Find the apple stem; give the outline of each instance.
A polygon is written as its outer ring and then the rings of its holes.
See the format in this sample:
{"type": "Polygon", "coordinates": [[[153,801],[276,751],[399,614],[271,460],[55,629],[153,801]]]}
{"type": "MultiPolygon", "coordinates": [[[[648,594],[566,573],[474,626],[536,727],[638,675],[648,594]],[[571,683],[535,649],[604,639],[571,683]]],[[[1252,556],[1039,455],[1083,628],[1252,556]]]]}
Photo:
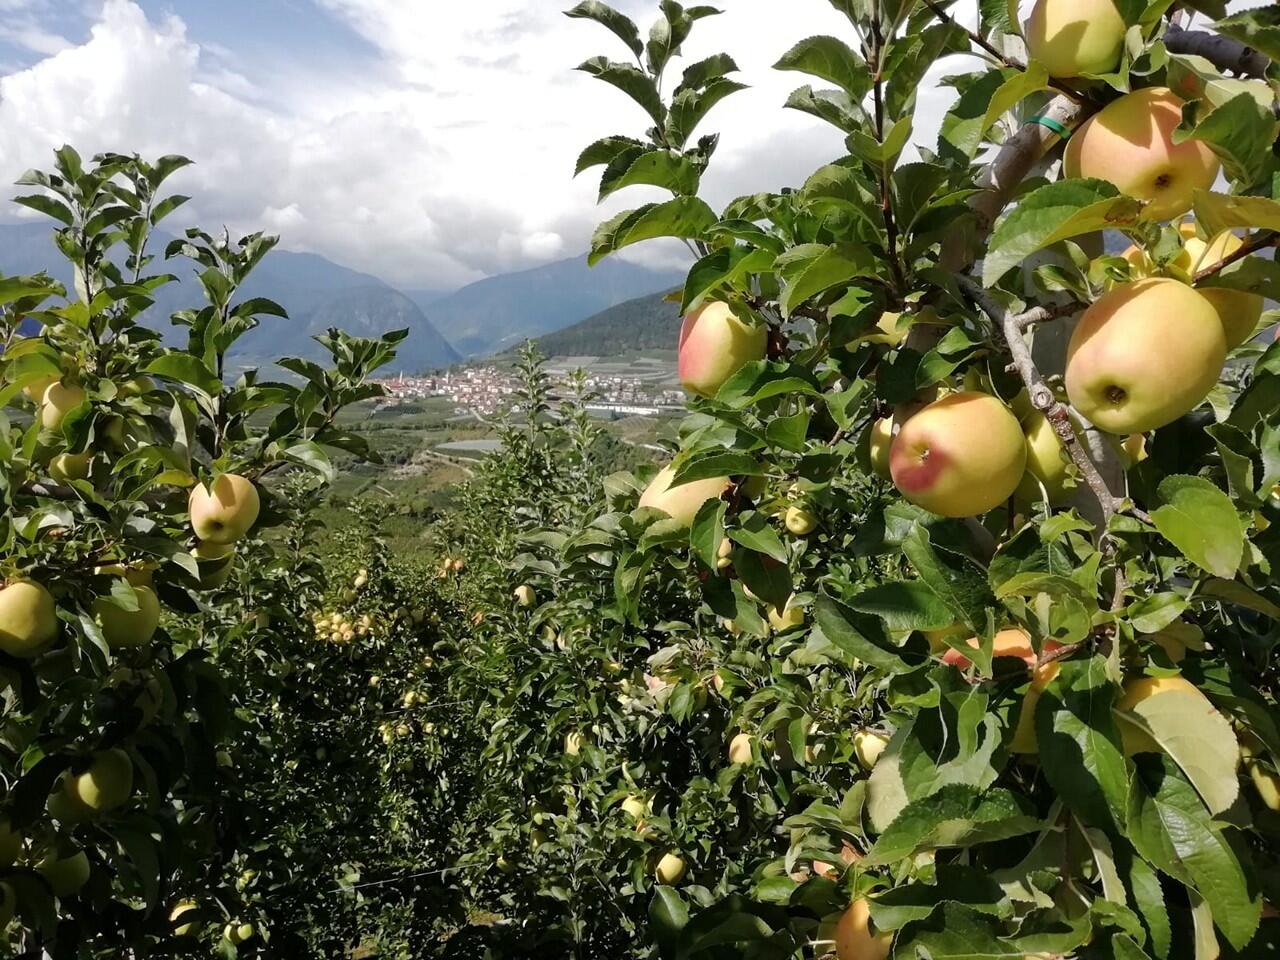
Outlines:
{"type": "MultiPolygon", "coordinates": [[[[1067,406],[1059,401],[1036,366],[1029,347],[1023,337],[1023,331],[1027,326],[1052,319],[1054,311],[1040,306],[1019,315],[1000,306],[977,282],[965,275],[956,275],[958,284],[990,319],[1000,326],[1017,370],[1027,390],[1032,406],[1044,414],[1102,508],[1104,532],[1113,516],[1123,508],[1127,501],[1114,495],[1076,434],[1067,406]]],[[[1146,522],[1150,519],[1146,514],[1131,506],[1128,511],[1146,522]]]]}

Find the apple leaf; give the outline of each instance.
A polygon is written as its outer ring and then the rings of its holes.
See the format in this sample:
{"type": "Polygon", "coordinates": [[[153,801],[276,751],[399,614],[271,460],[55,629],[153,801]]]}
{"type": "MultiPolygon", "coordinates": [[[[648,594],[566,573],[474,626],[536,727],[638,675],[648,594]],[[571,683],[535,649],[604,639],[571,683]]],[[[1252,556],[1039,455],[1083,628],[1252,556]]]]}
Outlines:
{"type": "Polygon", "coordinates": [[[1251,228],[1280,230],[1280,202],[1267,197],[1255,196],[1225,195],[1206,190],[1197,190],[1194,194],[1194,211],[1197,222],[1202,225],[1208,235],[1212,236],[1223,230],[1235,228],[1251,228]]]}
{"type": "Polygon", "coordinates": [[[824,593],[818,597],[815,608],[817,622],[824,636],[832,643],[860,660],[892,674],[905,673],[917,667],[920,657],[916,656],[910,664],[903,656],[902,652],[888,637],[879,619],[857,612],[824,593]]]}
{"type": "Polygon", "coordinates": [[[924,582],[916,581],[899,581],[880,584],[861,591],[850,601],[849,606],[856,611],[880,617],[891,630],[932,630],[946,628],[955,622],[955,615],[924,582]]]}
{"type": "Polygon", "coordinates": [[[869,91],[872,81],[869,66],[846,43],[832,36],[814,36],[801,41],[793,47],[774,65],[774,69],[781,71],[797,71],[825,80],[838,86],[852,97],[861,98],[869,91]]]}
{"type": "Polygon", "coordinates": [[[1130,723],[1150,735],[1180,767],[1198,791],[1212,814],[1224,813],[1240,795],[1237,771],[1239,747],[1229,721],[1201,695],[1187,691],[1169,690],[1148,698],[1129,711],[1116,714],[1122,722],[1130,723]]]}
{"type": "Polygon", "coordinates": [[[834,244],[801,244],[776,259],[775,266],[783,281],[784,288],[779,304],[785,316],[789,316],[803,302],[836,286],[859,276],[874,275],[876,271],[876,262],[869,249],[863,244],[846,242],[834,244]]]}
{"type": "Polygon", "coordinates": [[[949,848],[962,848],[1023,835],[1037,831],[1043,825],[1026,800],[1004,789],[995,789],[982,793],[969,785],[947,785],[931,796],[909,803],[880,836],[860,865],[866,867],[895,863],[921,852],[949,848]]]}
{"type": "Polygon", "coordinates": [[[1129,837],[1141,855],[1163,872],[1196,890],[1209,903],[1216,925],[1234,946],[1241,949],[1252,939],[1260,919],[1262,902],[1254,888],[1251,869],[1242,845],[1230,844],[1221,826],[1214,822],[1194,788],[1170,757],[1149,753],[1135,757],[1136,772],[1131,784],[1127,816],[1129,837]]]}
{"type": "Polygon", "coordinates": [[[978,912],[1009,920],[1013,915],[1013,906],[989,872],[962,865],[938,866],[934,883],[930,884],[915,882],[900,886],[879,895],[869,901],[872,917],[878,930],[897,930],[912,921],[925,920],[943,903],[961,903],[978,912]]]}
{"type": "Polygon", "coordinates": [[[700,172],[690,159],[678,153],[666,150],[629,151],[617,155],[609,164],[603,173],[598,200],[602,201],[617,191],[629,186],[641,185],[661,188],[679,196],[691,195],[697,191],[700,176],[700,172]]]}
{"type": "Polygon", "coordinates": [[[594,233],[588,264],[593,266],[610,254],[627,246],[641,241],[660,237],[691,238],[698,237],[718,220],[715,214],[705,202],[695,197],[679,197],[664,203],[647,205],[621,214],[601,224],[594,233]]]}
{"type": "Polygon", "coordinates": [[[1271,147],[1276,137],[1277,123],[1270,109],[1260,105],[1250,92],[1241,92],[1197,121],[1197,104],[1184,103],[1182,124],[1173,132],[1172,139],[1175,144],[1190,140],[1198,140],[1207,144],[1220,158],[1228,176],[1245,184],[1254,184],[1262,174],[1271,155],[1271,147]]]}
{"type": "Polygon", "coordinates": [[[635,56],[639,57],[643,51],[643,46],[637,26],[631,19],[600,0],[583,0],[573,8],[565,12],[565,16],[578,19],[591,19],[606,27],[625,43],[635,56]]]}
{"type": "Polygon", "coordinates": [[[1152,520],[1161,534],[1191,561],[1214,576],[1229,579],[1234,578],[1241,559],[1244,543],[1244,532],[1238,515],[1228,496],[1209,481],[1200,477],[1176,475],[1165,478],[1157,490],[1164,503],[1152,513],[1152,520]]]}
{"type": "Polygon", "coordinates": [[[1217,21],[1213,28],[1220,34],[1237,40],[1273,60],[1280,60],[1280,7],[1268,5],[1263,7],[1242,11],[1217,21]]]}
{"type": "Polygon", "coordinates": [[[1031,191],[996,225],[983,266],[983,284],[991,287],[1007,272],[1032,254],[1057,242],[1079,235],[1136,223],[1140,208],[1138,201],[1124,196],[1111,184],[1103,180],[1083,178],[1061,180],[1031,191]]]}
{"type": "Polygon", "coordinates": [[[942,136],[971,160],[976,155],[986,134],[1000,118],[1025,98],[1048,86],[1049,79],[1045,66],[1033,60],[1023,69],[1006,69],[992,71],[967,90],[944,121],[942,136]]]}

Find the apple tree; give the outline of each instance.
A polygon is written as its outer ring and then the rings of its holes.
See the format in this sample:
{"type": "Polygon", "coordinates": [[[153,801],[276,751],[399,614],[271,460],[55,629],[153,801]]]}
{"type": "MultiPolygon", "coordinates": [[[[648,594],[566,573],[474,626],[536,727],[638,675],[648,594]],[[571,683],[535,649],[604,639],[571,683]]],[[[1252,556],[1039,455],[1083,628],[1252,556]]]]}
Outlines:
{"type": "Polygon", "coordinates": [[[266,379],[254,368],[235,369],[232,347],[263,318],[288,323],[282,306],[239,291],[276,239],[259,233],[237,240],[192,229],[162,248],[157,226],[188,198],[163,191],[168,178],[189,163],[180,157],[97,156],[89,163],[64,146],[52,172],[30,171],[20,183],[33,190],[16,201],[57,221],[52,240],[65,259],[70,290],[47,275],[0,278],[1,405],[0,445],[4,586],[0,590],[0,670],[3,674],[3,735],[0,739],[0,939],[21,956],[172,955],[216,949],[224,956],[265,951],[272,931],[261,927],[237,879],[240,826],[236,761],[245,733],[241,708],[244,664],[230,660],[244,630],[275,633],[277,645],[313,633],[300,605],[322,588],[322,572],[296,562],[293,540],[281,533],[305,524],[314,500],[303,494],[331,477],[326,446],[366,454],[363,441],[335,425],[342,407],[380,394],[367,376],[392,358],[402,332],[364,341],[334,330],[319,339],[329,363],[284,358],[288,381],[266,379]],[[177,277],[162,266],[189,274],[205,303],[174,313],[165,333],[150,326],[177,277]]]}
{"type": "Polygon", "coordinates": [[[672,84],[682,44],[717,9],[665,1],[647,39],[619,9],[587,0],[568,12],[608,28],[626,59],[592,58],[580,69],[615,87],[648,117],[642,135],[608,135],[583,151],[578,172],[602,166],[600,195],[654,187],[665,197],[610,218],[594,234],[592,263],[645,239],[677,238],[696,254],[681,293],[680,374],[692,401],[670,464],[655,478],[610,477],[603,516],[530,537],[511,567],[510,629],[529,637],[515,687],[492,703],[495,780],[515,772],[526,798],[490,831],[558,929],[530,920],[524,947],[552,935],[585,955],[790,957],[833,949],[841,958],[1019,956],[1190,958],[1272,955],[1277,933],[1280,730],[1274,692],[1280,550],[1280,346],[1270,345],[1278,231],[1273,8],[1232,15],[1201,4],[1212,25],[1191,29],[1192,12],[1166,4],[1038,2],[1025,31],[1008,5],[982,3],[972,26],[935,1],[830,0],[848,27],[783,50],[776,68],[813,77],[786,104],[838,129],[847,148],[798,186],[741,196],[717,212],[697,195],[719,140],[700,131],[711,108],[743,87],[728,54],[690,62],[672,84]],[[958,95],[933,143],[912,132],[921,88],[934,65],[951,54],[977,55],[981,66],[947,79],[958,95]],[[528,643],[545,635],[558,656],[528,643]]]}

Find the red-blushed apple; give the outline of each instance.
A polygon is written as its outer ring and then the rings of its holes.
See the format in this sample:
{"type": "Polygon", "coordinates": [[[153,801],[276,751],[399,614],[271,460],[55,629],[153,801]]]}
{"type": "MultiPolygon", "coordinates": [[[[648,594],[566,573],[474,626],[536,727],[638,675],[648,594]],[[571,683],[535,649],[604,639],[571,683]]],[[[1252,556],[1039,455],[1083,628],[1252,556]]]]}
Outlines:
{"type": "Polygon", "coordinates": [[[1206,142],[1189,139],[1175,145],[1172,134],[1182,121],[1183,100],[1166,88],[1153,86],[1130,93],[1109,104],[1084,123],[1068,141],[1063,160],[1065,177],[1098,178],[1112,182],[1125,195],[1147,202],[1142,215],[1146,220],[1170,220],[1191,210],[1194,192],[1212,187],[1221,165],[1206,142]]]}
{"type": "Polygon", "coordinates": [[[1120,62],[1127,24],[1112,0],[1037,0],[1025,28],[1025,38],[1030,58],[1044,65],[1051,77],[1065,79],[1087,74],[1095,75],[1109,73],[1117,69],[1120,62]]]}
{"type": "MultiPolygon", "coordinates": [[[[1038,662],[1039,658],[1032,644],[1029,634],[1021,628],[1007,628],[997,632],[993,640],[993,658],[1011,657],[1023,660],[1028,668],[1034,668],[1038,662]]],[[[963,670],[968,669],[971,665],[971,660],[958,650],[950,647],[942,657],[943,662],[963,670]]],[[[1050,654],[1059,649],[1062,645],[1049,639],[1044,645],[1045,652],[1050,654]]],[[[977,649],[982,645],[978,637],[971,637],[967,642],[968,646],[977,649]]]]}
{"type": "Polygon", "coordinates": [[[256,521],[260,508],[260,497],[253,482],[242,476],[228,473],[219,475],[209,484],[197,484],[191,491],[189,498],[189,512],[193,530],[200,540],[216,544],[231,544],[244,536],[256,521]]]}
{"type": "Polygon", "coordinates": [[[30,658],[42,652],[59,635],[55,601],[46,588],[31,580],[17,579],[0,589],[0,650],[18,658],[30,658]]]}
{"type": "Polygon", "coordinates": [[[766,355],[768,332],[764,325],[747,323],[738,318],[727,303],[716,301],[690,312],[683,321],[678,344],[678,375],[686,391],[697,396],[714,397],[724,383],[748,362],[764,359],[766,355]]]}
{"type": "Polygon", "coordinates": [[[730,486],[730,480],[726,477],[705,478],[672,488],[671,483],[675,476],[675,470],[671,465],[660,470],[640,497],[638,506],[652,508],[662,512],[686,526],[690,525],[701,507],[706,501],[719,498],[730,486]]]}
{"type": "Polygon", "coordinates": [[[974,392],[960,392],[943,397],[925,407],[902,426],[891,448],[890,467],[893,483],[908,501],[945,517],[970,517],[985,513],[1009,499],[1022,479],[1027,459],[1026,441],[1017,419],[1005,404],[991,395],[974,392]]]}
{"type": "Polygon", "coordinates": [[[1150,278],[1119,285],[1096,301],[1082,316],[1069,343],[1064,383],[1073,406],[1097,428],[1118,435],[1147,432],[1172,422],[1197,407],[1218,382],[1227,352],[1224,329],[1213,306],[1195,290],[1171,278],[1150,278]]]}

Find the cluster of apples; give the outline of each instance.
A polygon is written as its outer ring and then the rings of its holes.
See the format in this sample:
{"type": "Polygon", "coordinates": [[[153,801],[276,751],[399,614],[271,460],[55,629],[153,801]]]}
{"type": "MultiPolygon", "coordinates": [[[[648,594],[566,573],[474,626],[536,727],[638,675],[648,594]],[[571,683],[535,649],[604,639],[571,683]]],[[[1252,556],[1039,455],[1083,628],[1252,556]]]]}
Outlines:
{"type": "Polygon", "coordinates": [[[313,617],[313,622],[318,638],[327,639],[336,644],[350,644],[358,637],[365,637],[373,634],[374,624],[372,616],[366,613],[353,620],[343,611],[335,611],[325,614],[316,613],[313,617]]]}
{"type": "MultiPolygon", "coordinates": [[[[201,907],[198,901],[190,899],[177,902],[168,916],[176,938],[194,938],[202,931],[205,925],[199,915],[201,907]]],[[[254,925],[246,921],[233,920],[223,925],[222,936],[224,941],[234,946],[238,946],[252,939],[256,933],[254,925]]]]}
{"type": "Polygon", "coordinates": [[[188,508],[192,529],[198,541],[191,554],[197,559],[200,586],[205,589],[221,586],[229,577],[234,561],[235,544],[251,530],[260,513],[260,496],[252,481],[238,474],[223,473],[208,484],[196,484],[189,495],[188,508]]]}

